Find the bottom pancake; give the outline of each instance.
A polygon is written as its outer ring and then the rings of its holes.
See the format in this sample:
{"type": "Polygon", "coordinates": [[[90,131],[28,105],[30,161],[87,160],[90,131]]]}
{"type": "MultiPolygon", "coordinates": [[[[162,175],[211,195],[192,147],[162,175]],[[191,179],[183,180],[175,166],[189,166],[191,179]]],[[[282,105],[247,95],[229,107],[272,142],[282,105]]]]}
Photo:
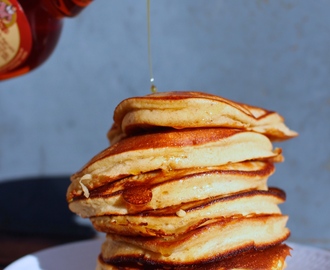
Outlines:
{"type": "Polygon", "coordinates": [[[172,265],[190,265],[209,262],[222,259],[231,256],[253,249],[261,249],[281,243],[289,237],[290,231],[285,227],[288,216],[276,215],[270,215],[268,216],[256,216],[248,218],[239,218],[230,220],[215,222],[191,231],[192,232],[175,237],[138,237],[124,236],[113,234],[107,234],[107,238],[102,247],[102,258],[109,263],[128,262],[137,260],[143,264],[172,265]]]}
{"type": "Polygon", "coordinates": [[[286,257],[290,255],[290,247],[284,244],[280,244],[261,250],[251,250],[235,256],[211,263],[201,264],[197,264],[189,266],[182,266],[178,265],[174,266],[148,265],[140,264],[136,262],[111,264],[104,261],[101,255],[98,258],[96,270],[157,270],[166,269],[189,270],[228,270],[243,269],[258,270],[262,269],[277,270],[284,270],[286,265],[285,261],[286,257]]]}

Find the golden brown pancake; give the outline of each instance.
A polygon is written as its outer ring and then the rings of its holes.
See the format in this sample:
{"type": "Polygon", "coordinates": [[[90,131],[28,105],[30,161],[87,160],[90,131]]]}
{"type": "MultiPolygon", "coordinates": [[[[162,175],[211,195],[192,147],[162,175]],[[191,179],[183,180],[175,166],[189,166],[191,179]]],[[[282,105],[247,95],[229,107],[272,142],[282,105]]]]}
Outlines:
{"type": "MultiPolygon", "coordinates": [[[[240,181],[234,181],[243,185],[248,189],[261,188],[266,185],[267,178],[273,174],[275,170],[273,163],[265,161],[254,161],[248,161],[233,163],[229,163],[224,165],[211,167],[199,167],[166,171],[164,170],[158,170],[125,177],[118,180],[106,177],[101,177],[97,175],[91,178],[94,189],[90,189],[90,196],[99,197],[104,196],[111,197],[117,195],[126,189],[142,186],[158,189],[161,194],[164,202],[164,197],[168,196],[172,196],[179,190],[174,190],[187,184],[189,185],[196,184],[201,180],[213,187],[215,183],[219,187],[219,182],[223,179],[231,178],[235,177],[236,180],[243,179],[240,181]],[[259,182],[254,185],[250,186],[251,182],[259,182]],[[97,189],[102,183],[106,183],[101,188],[97,189]],[[213,181],[208,181],[207,178],[214,179],[213,181]]],[[[83,192],[81,183],[78,181],[73,181],[69,187],[67,193],[68,200],[71,201],[82,196],[83,192]]],[[[227,189],[228,185],[232,184],[232,181],[228,182],[226,180],[226,185],[221,186],[221,193],[231,193],[237,191],[244,189],[237,188],[227,189]]],[[[206,191],[202,186],[191,191],[195,193],[198,192],[197,198],[203,198],[202,194],[206,191]]],[[[208,195],[219,195],[220,194],[210,189],[208,195]]],[[[157,191],[152,192],[155,195],[157,191]]],[[[93,188],[90,184],[89,188],[93,188]]]]}
{"type": "Polygon", "coordinates": [[[143,131],[157,127],[170,127],[178,129],[187,128],[224,127],[237,128],[254,131],[264,134],[273,140],[283,140],[297,136],[297,133],[288,129],[284,123],[284,118],[277,113],[260,108],[236,102],[217,96],[200,92],[174,92],[156,93],[145,96],[128,98],[120,103],[116,108],[114,114],[114,124],[108,133],[108,137],[111,143],[115,143],[124,137],[143,131]]]}
{"type": "Polygon", "coordinates": [[[265,136],[261,134],[253,132],[235,129],[213,128],[207,128],[203,129],[188,129],[158,133],[146,134],[125,139],[104,150],[93,158],[78,172],[71,177],[72,182],[77,182],[84,185],[89,190],[96,187],[95,179],[97,176],[98,186],[102,185],[129,175],[137,175],[141,173],[152,171],[160,169],[167,171],[178,169],[212,166],[218,166],[230,163],[240,162],[248,160],[267,159],[275,159],[282,160],[281,151],[273,148],[271,141],[265,136]]]}
{"type": "Polygon", "coordinates": [[[107,238],[102,247],[102,257],[106,262],[114,263],[124,260],[129,261],[136,258],[145,263],[150,262],[163,265],[180,264],[189,265],[199,263],[204,263],[221,259],[234,254],[238,254],[250,249],[260,249],[281,243],[289,237],[290,231],[285,227],[287,220],[287,216],[277,215],[270,215],[266,216],[255,216],[248,218],[237,218],[220,220],[178,236],[160,237],[138,237],[126,236],[115,234],[108,234],[107,238]]]}
{"type": "Polygon", "coordinates": [[[147,211],[129,215],[119,215],[99,216],[91,217],[94,228],[101,232],[135,236],[139,235],[146,236],[171,236],[186,233],[194,229],[205,225],[221,218],[237,217],[238,218],[255,215],[260,215],[281,214],[278,204],[283,203],[285,199],[285,193],[281,190],[272,187],[269,191],[256,190],[243,192],[227,196],[213,197],[206,199],[183,204],[178,204],[174,206],[156,210],[147,211]]]}
{"type": "Polygon", "coordinates": [[[285,258],[290,255],[291,248],[284,244],[280,244],[261,250],[256,250],[252,249],[232,257],[222,259],[214,262],[203,264],[198,264],[190,266],[174,265],[176,266],[166,266],[137,263],[138,259],[133,261],[125,262],[120,261],[115,264],[111,264],[103,260],[102,256],[99,256],[96,270],[163,270],[165,269],[170,270],[172,269],[181,270],[233,270],[237,269],[244,270],[242,269],[257,270],[283,270],[285,267],[285,258]]]}
{"type": "Polygon", "coordinates": [[[268,177],[274,173],[274,166],[271,162],[253,161],[246,161],[239,163],[233,163],[215,167],[209,167],[193,168],[167,171],[159,170],[124,178],[90,191],[88,199],[82,195],[82,191],[79,182],[71,185],[73,190],[69,189],[69,194],[80,194],[79,196],[71,197],[75,199],[68,205],[72,211],[84,217],[133,213],[146,210],[163,208],[188,202],[200,200],[211,197],[218,196],[223,196],[248,190],[266,190],[268,177]]]}

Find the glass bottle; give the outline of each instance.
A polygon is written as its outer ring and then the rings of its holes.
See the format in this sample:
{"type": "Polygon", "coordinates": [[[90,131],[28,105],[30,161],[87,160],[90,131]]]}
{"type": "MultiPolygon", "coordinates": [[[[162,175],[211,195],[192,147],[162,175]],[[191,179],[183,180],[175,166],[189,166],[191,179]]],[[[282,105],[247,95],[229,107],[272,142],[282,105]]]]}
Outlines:
{"type": "Polygon", "coordinates": [[[68,17],[73,17],[79,14],[84,8],[90,4],[93,0],[0,0],[0,80],[4,80],[25,74],[42,64],[52,53],[58,42],[61,32],[63,24],[63,18],[68,17]]]}

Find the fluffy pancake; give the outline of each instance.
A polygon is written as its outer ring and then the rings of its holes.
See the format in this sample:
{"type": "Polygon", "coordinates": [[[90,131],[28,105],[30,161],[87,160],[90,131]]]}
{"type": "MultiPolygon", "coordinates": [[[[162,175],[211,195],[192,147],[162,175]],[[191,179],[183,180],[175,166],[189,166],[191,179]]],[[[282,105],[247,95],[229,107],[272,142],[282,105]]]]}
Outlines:
{"type": "Polygon", "coordinates": [[[138,132],[156,127],[172,127],[177,129],[188,128],[211,127],[223,127],[238,128],[255,131],[264,134],[273,140],[284,140],[296,136],[297,133],[288,129],[284,123],[284,118],[277,113],[260,108],[236,102],[214,95],[198,92],[190,92],[174,92],[156,93],[145,96],[128,98],[120,103],[116,108],[114,114],[114,124],[108,134],[109,141],[113,143],[126,136],[129,136],[138,132]]]}
{"type": "Polygon", "coordinates": [[[146,210],[163,208],[188,202],[205,199],[214,196],[222,196],[248,190],[266,190],[268,177],[274,173],[274,166],[271,162],[255,161],[247,161],[239,163],[233,163],[215,167],[205,167],[166,171],[160,170],[128,177],[122,179],[105,185],[91,191],[88,198],[81,195],[82,191],[80,185],[72,184],[73,190],[69,189],[69,193],[80,194],[80,196],[75,198],[69,205],[70,209],[83,217],[106,215],[124,214],[138,212],[146,210]]]}
{"type": "Polygon", "coordinates": [[[260,249],[278,244],[287,239],[290,233],[285,227],[287,220],[287,216],[277,215],[270,215],[268,216],[256,216],[248,218],[223,220],[209,224],[191,231],[185,234],[174,237],[139,237],[125,236],[114,234],[108,234],[107,238],[102,247],[102,258],[107,262],[112,263],[136,260],[144,263],[148,263],[166,265],[180,264],[189,265],[199,263],[204,263],[222,259],[228,256],[236,255],[252,248],[260,249]]]}
{"type": "Polygon", "coordinates": [[[89,190],[102,185],[121,178],[128,175],[136,175],[142,173],[159,169],[166,170],[223,165],[229,163],[241,162],[246,160],[269,159],[277,159],[281,162],[282,158],[279,148],[274,150],[271,141],[265,136],[261,134],[253,132],[235,129],[215,128],[207,128],[203,129],[187,129],[174,131],[172,130],[160,133],[146,134],[132,137],[122,140],[98,154],[93,158],[78,172],[71,177],[71,181],[81,183],[89,190]],[[95,182],[95,175],[98,179],[98,183],[95,182]]]}
{"type": "Polygon", "coordinates": [[[173,269],[180,270],[230,270],[240,270],[244,269],[255,270],[267,269],[276,270],[283,270],[285,267],[285,258],[290,255],[290,247],[284,244],[280,244],[261,250],[255,250],[253,249],[234,256],[210,263],[198,265],[186,266],[179,265],[173,266],[147,265],[134,262],[111,264],[104,261],[101,255],[99,256],[96,270],[162,270],[166,269],[169,270],[173,269]]]}
{"type": "Polygon", "coordinates": [[[95,156],[79,171],[73,175],[66,195],[70,210],[81,216],[90,218],[95,229],[107,234],[107,238],[102,247],[97,266],[98,270],[119,269],[215,269],[221,270],[237,269],[265,269],[282,270],[285,265],[285,260],[290,248],[282,244],[289,236],[290,232],[286,225],[288,217],[282,214],[279,205],[285,201],[285,192],[277,188],[267,188],[268,178],[276,171],[273,163],[284,161],[280,148],[273,148],[272,141],[279,141],[291,138],[298,134],[285,126],[283,117],[274,112],[200,92],[168,92],[126,99],[117,106],[114,113],[114,123],[107,135],[112,145],[95,156]]]}
{"type": "Polygon", "coordinates": [[[225,219],[231,217],[239,217],[265,214],[281,214],[278,204],[283,203],[285,199],[285,193],[281,190],[272,188],[268,191],[264,191],[256,190],[244,192],[223,197],[213,197],[206,199],[178,205],[158,210],[146,211],[141,213],[129,215],[118,215],[91,217],[94,228],[102,232],[126,235],[161,236],[179,235],[187,232],[221,218],[225,219]]]}

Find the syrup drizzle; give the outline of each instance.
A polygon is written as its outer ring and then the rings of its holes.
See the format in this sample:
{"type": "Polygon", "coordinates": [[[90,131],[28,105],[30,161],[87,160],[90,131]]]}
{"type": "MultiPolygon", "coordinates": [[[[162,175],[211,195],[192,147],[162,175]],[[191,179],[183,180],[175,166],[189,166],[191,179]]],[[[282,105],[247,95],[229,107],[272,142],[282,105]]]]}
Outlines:
{"type": "Polygon", "coordinates": [[[150,89],[152,93],[153,93],[157,92],[157,88],[154,84],[154,80],[152,63],[152,59],[151,44],[151,39],[150,20],[150,0],[147,0],[147,23],[148,41],[148,59],[150,78],[150,85],[151,83],[150,89]]]}

